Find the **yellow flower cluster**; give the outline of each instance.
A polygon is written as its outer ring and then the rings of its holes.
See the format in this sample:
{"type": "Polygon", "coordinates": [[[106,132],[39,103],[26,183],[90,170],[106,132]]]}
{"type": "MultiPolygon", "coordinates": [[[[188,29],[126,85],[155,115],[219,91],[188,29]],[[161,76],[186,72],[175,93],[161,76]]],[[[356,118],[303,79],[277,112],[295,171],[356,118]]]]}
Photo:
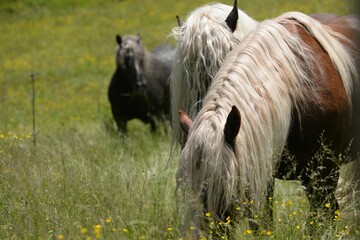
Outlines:
{"type": "Polygon", "coordinates": [[[31,139],[33,135],[32,134],[31,132],[30,132],[26,134],[22,133],[19,135],[10,131],[5,133],[0,133],[0,139],[5,140],[3,141],[18,140],[22,141],[27,139],[31,139]]]}

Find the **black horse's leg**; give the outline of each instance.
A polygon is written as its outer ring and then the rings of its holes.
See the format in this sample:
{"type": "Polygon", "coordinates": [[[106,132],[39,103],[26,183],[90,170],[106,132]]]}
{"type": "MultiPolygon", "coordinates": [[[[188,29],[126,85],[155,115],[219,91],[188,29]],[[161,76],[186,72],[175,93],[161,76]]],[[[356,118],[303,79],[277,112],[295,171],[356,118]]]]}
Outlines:
{"type": "Polygon", "coordinates": [[[151,131],[154,132],[157,130],[157,121],[155,116],[149,115],[148,116],[148,122],[149,122],[151,127],[151,131]]]}
{"type": "Polygon", "coordinates": [[[121,121],[116,121],[119,133],[124,134],[126,134],[127,130],[127,125],[126,120],[119,120],[121,121]]]}
{"type": "Polygon", "coordinates": [[[125,117],[121,116],[121,113],[120,113],[115,109],[112,108],[113,116],[117,126],[117,129],[119,133],[124,133],[124,135],[127,131],[127,119],[125,117]]]}

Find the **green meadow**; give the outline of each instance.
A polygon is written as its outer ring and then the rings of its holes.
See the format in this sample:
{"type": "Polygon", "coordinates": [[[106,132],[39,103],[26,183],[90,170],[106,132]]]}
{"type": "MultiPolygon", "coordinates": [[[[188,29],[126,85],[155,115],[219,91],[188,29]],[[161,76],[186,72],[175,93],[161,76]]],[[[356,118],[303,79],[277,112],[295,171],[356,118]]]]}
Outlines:
{"type": "MultiPolygon", "coordinates": [[[[175,195],[175,176],[179,151],[171,148],[169,123],[162,124],[156,133],[150,133],[150,127],[137,120],[128,122],[129,133],[121,139],[117,134],[107,98],[107,88],[115,67],[115,35],[141,34],[145,46],[150,49],[162,43],[174,43],[168,35],[176,24],[175,14],[185,19],[190,11],[210,1],[207,0],[0,0],[0,239],[179,239],[179,227],[184,214],[175,195]],[[174,157],[169,159],[171,150],[174,157]]],[[[258,237],[248,228],[246,222],[241,222],[236,229],[239,239],[312,239],[355,239],[360,237],[360,228],[350,219],[342,218],[341,212],[333,219],[321,223],[318,218],[310,218],[308,202],[299,183],[295,181],[277,181],[275,196],[273,197],[275,214],[273,229],[265,229],[258,237]],[[311,237],[306,230],[310,224],[315,230],[311,237]],[[326,235],[319,229],[326,229],[326,235]]],[[[331,12],[342,15],[355,12],[355,0],[299,0],[295,1],[275,0],[241,0],[238,7],[257,20],[271,18],[287,11],[301,11],[307,13],[331,12]]],[[[223,0],[222,3],[233,5],[233,0],[223,0]]]]}

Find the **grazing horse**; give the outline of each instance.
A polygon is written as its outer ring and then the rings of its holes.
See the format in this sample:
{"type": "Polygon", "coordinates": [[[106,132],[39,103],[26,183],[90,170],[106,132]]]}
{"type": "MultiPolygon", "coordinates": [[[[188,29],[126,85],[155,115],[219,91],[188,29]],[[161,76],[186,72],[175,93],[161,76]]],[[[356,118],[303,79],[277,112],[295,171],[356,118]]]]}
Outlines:
{"type": "MultiPolygon", "coordinates": [[[[194,118],[201,107],[201,102],[207,91],[213,78],[224,61],[227,54],[251,31],[255,29],[259,22],[253,19],[237,7],[237,1],[235,0],[233,7],[224,4],[216,3],[208,4],[198,8],[191,12],[187,17],[185,23],[178,19],[179,26],[174,28],[172,35],[177,43],[175,63],[171,76],[170,86],[171,98],[171,112],[173,116],[177,115],[179,109],[183,109],[194,118]]],[[[185,141],[184,136],[177,118],[172,118],[173,138],[174,143],[179,142],[182,146],[185,141]]],[[[322,13],[309,15],[323,23],[330,21],[337,17],[335,14],[322,13]]]]}
{"type": "MultiPolygon", "coordinates": [[[[311,211],[323,208],[333,214],[338,207],[334,194],[337,182],[339,165],[332,158],[342,155],[353,140],[352,130],[359,128],[360,122],[353,122],[353,112],[359,111],[359,102],[354,102],[359,94],[359,81],[355,60],[360,56],[352,37],[353,31],[359,30],[359,21],[355,17],[348,21],[349,25],[344,26],[336,24],[327,26],[304,14],[296,12],[288,12],[275,19],[262,22],[230,52],[212,82],[206,95],[203,100],[201,109],[193,122],[188,114],[180,110],[180,124],[187,139],[180,157],[180,164],[177,174],[177,184],[180,189],[190,190],[189,199],[191,209],[186,219],[200,229],[204,229],[206,225],[204,212],[210,212],[218,221],[226,221],[227,217],[235,219],[235,209],[245,202],[247,207],[244,213],[250,220],[250,226],[256,229],[258,225],[253,218],[253,213],[268,221],[273,216],[268,198],[273,195],[274,175],[275,171],[286,172],[287,168],[279,169],[279,164],[283,167],[295,160],[296,172],[290,176],[302,182],[309,200],[311,211]],[[330,150],[320,155],[319,148],[325,145],[330,150]],[[324,208],[325,203],[329,203],[328,208],[324,208]]],[[[359,152],[359,148],[351,149],[354,156],[359,152]]]]}
{"type": "MultiPolygon", "coordinates": [[[[191,116],[195,116],[201,106],[200,100],[204,97],[213,78],[222,64],[227,54],[252,30],[257,26],[258,22],[250,17],[245,13],[237,8],[237,2],[235,1],[234,7],[218,3],[205,5],[193,11],[189,14],[184,22],[179,21],[180,26],[173,29],[172,35],[176,42],[176,52],[175,63],[171,77],[170,85],[171,99],[171,111],[173,116],[177,116],[179,108],[187,111],[191,116]]],[[[184,143],[184,138],[177,118],[172,118],[173,140],[182,144],[184,143]]]]}
{"type": "Polygon", "coordinates": [[[145,123],[150,123],[152,131],[156,129],[156,120],[163,119],[165,115],[169,116],[170,106],[170,101],[168,81],[172,70],[173,61],[175,54],[175,49],[168,45],[162,45],[156,48],[152,53],[147,51],[141,43],[141,37],[138,35],[130,35],[122,37],[117,34],[116,39],[118,46],[116,53],[116,70],[112,77],[108,90],[108,96],[111,106],[112,113],[119,131],[126,132],[126,125],[127,121],[137,117],[145,123]]]}

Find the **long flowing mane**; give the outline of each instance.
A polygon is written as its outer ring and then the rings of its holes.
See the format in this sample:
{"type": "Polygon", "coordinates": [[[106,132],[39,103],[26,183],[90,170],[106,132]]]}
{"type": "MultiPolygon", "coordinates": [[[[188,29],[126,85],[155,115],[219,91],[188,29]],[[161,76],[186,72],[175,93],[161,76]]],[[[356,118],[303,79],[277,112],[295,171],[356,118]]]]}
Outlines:
{"type": "Polygon", "coordinates": [[[344,47],[339,41],[347,41],[338,34],[332,31],[306,15],[296,12],[289,12],[275,19],[262,22],[254,31],[244,38],[240,44],[229,54],[213,81],[206,96],[203,101],[203,106],[191,126],[186,144],[181,155],[180,165],[177,176],[180,184],[188,184],[199,198],[205,199],[206,210],[216,214],[219,220],[223,218],[223,214],[238,203],[251,199],[255,202],[257,207],[261,208],[266,201],[267,182],[273,178],[274,168],[282,152],[287,140],[293,111],[299,114],[307,109],[308,101],[319,102],[320,97],[318,86],[313,83],[313,76],[318,73],[319,65],[314,59],[314,53],[308,45],[297,35],[287,30],[284,26],[289,23],[303,26],[329,55],[340,75],[349,98],[351,97],[356,69],[348,48],[344,47]],[[241,113],[241,126],[235,142],[235,152],[224,142],[224,126],[228,115],[233,105],[237,106],[241,113]]]}
{"type": "Polygon", "coordinates": [[[174,27],[172,35],[177,43],[177,48],[175,64],[171,77],[170,86],[173,118],[172,123],[174,139],[177,142],[181,137],[181,130],[177,120],[178,110],[182,109],[195,116],[201,105],[199,103],[205,95],[212,80],[225,59],[227,53],[237,45],[241,39],[257,26],[258,22],[254,20],[240,10],[238,10],[239,17],[238,19],[237,28],[233,33],[226,25],[225,20],[233,7],[222,4],[210,4],[201,7],[190,13],[182,26],[174,27]]]}

